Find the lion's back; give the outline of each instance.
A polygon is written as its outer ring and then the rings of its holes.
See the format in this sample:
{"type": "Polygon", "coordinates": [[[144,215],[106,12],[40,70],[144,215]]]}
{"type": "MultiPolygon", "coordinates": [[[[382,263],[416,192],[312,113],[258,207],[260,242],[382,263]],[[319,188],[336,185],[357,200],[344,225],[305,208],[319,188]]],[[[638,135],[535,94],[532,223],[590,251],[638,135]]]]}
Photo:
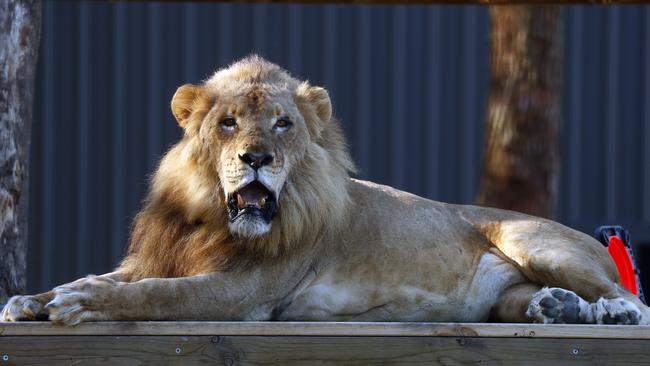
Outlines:
{"type": "Polygon", "coordinates": [[[424,198],[389,186],[361,180],[350,179],[349,189],[352,202],[349,231],[359,238],[373,238],[386,245],[394,245],[404,249],[411,246],[420,247],[434,247],[441,253],[464,245],[469,241],[474,248],[478,240],[479,247],[485,247],[485,238],[481,236],[447,204],[424,198]],[[457,240],[462,237],[465,241],[457,240]]]}

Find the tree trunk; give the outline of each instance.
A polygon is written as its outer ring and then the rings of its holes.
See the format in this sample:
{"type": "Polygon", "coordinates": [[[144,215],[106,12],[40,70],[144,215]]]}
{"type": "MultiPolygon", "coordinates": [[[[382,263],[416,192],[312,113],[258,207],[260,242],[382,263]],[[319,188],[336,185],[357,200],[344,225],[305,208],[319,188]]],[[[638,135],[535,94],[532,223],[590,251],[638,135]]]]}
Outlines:
{"type": "Polygon", "coordinates": [[[27,180],[33,98],[34,80],[40,36],[41,12],[41,3],[36,0],[1,0],[0,5],[0,194],[0,305],[10,296],[24,292],[25,288],[26,253],[27,249],[27,180]]]}
{"type": "Polygon", "coordinates": [[[560,6],[528,6],[511,5],[490,7],[491,27],[491,70],[485,144],[483,176],[477,202],[481,205],[503,208],[545,217],[552,217],[556,199],[559,164],[559,151],[561,47],[560,6]]]}

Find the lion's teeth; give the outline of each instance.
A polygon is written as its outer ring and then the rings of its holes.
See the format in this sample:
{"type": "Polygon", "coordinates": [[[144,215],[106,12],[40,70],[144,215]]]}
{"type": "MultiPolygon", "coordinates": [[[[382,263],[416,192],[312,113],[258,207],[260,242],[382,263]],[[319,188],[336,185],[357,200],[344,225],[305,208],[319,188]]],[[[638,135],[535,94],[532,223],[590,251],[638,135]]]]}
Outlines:
{"type": "Polygon", "coordinates": [[[266,198],[261,198],[259,202],[260,207],[264,207],[266,202],[266,198]]]}
{"type": "Polygon", "coordinates": [[[237,199],[238,207],[241,208],[245,207],[246,203],[245,202],[241,196],[242,195],[237,195],[237,199]]]}

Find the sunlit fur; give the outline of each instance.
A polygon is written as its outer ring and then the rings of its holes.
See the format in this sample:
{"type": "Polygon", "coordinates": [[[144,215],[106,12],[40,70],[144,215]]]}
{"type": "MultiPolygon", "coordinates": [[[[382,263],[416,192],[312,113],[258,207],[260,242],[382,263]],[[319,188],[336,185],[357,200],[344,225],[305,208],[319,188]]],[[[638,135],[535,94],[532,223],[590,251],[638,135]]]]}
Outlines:
{"type": "Polygon", "coordinates": [[[194,90],[194,94],[180,96],[191,102],[191,113],[185,116],[172,104],[174,113],[185,130],[183,138],[165,154],[153,178],[145,205],[134,221],[128,253],[118,269],[131,281],[148,277],[180,277],[216,271],[228,265],[234,257],[279,256],[291,250],[296,244],[313,242],[315,237],[335,231],[346,215],[349,198],[347,190],[348,174],[354,169],[338,122],[331,118],[331,107],[329,98],[324,90],[292,78],[279,67],[253,55],[219,71],[194,90]],[[225,94],[234,93],[251,84],[263,85],[278,90],[286,90],[302,116],[309,132],[305,151],[286,173],[287,178],[278,201],[278,212],[272,223],[271,231],[257,238],[247,239],[232,235],[228,227],[226,202],[218,173],[221,162],[221,152],[215,149],[214,137],[201,132],[201,126],[206,115],[225,94]]]}

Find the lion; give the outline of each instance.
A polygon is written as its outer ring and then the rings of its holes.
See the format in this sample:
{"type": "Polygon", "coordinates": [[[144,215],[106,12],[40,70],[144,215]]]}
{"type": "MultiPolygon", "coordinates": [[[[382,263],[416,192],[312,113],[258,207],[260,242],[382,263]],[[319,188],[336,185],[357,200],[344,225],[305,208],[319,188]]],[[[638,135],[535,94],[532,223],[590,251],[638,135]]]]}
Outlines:
{"type": "Polygon", "coordinates": [[[99,276],[89,276],[38,295],[12,297],[2,311],[1,321],[48,319],[57,324],[74,325],[81,322],[111,320],[220,320],[506,322],[622,324],[649,324],[650,309],[620,284],[618,273],[605,248],[593,238],[552,221],[500,209],[449,204],[429,200],[387,186],[351,178],[355,171],[339,122],[332,115],[332,105],[327,90],[296,79],[280,67],[253,55],[220,70],[200,85],[183,84],[171,100],[172,113],[185,134],[166,154],[154,174],[144,208],[135,218],[127,254],[114,272],[99,276]]]}

